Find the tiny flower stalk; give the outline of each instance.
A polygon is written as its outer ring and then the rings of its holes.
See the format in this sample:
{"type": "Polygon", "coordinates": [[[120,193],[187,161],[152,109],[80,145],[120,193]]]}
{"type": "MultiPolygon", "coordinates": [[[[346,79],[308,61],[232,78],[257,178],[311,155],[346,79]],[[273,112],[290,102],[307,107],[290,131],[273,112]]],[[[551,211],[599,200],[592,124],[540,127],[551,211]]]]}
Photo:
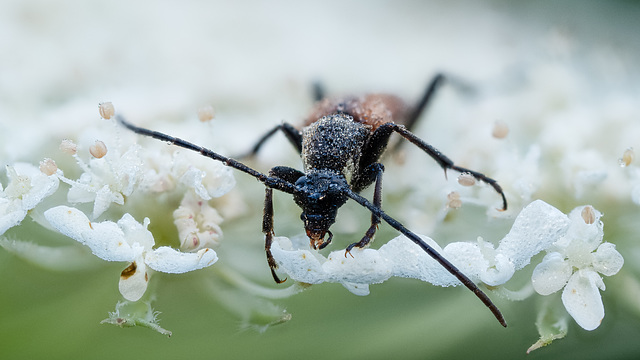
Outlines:
{"type": "Polygon", "coordinates": [[[559,305],[560,303],[549,298],[543,298],[542,305],[537,315],[536,323],[540,336],[539,340],[527,349],[527,354],[542,347],[549,345],[555,340],[564,338],[568,332],[568,327],[569,317],[566,311],[559,305]]]}
{"type": "Polygon", "coordinates": [[[171,337],[172,332],[161,327],[158,322],[158,318],[159,312],[154,310],[151,306],[151,300],[144,300],[133,302],[126,300],[123,301],[119,301],[116,305],[115,311],[109,313],[109,317],[99,322],[102,324],[110,324],[122,327],[131,327],[138,326],[148,328],[168,337],[171,337]]]}

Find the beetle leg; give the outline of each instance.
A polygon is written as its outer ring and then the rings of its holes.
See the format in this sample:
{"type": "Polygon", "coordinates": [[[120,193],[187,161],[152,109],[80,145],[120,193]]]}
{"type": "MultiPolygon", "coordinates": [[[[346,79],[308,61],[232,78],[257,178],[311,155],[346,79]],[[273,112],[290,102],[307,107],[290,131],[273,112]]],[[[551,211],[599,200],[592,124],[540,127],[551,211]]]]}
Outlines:
{"type": "Polygon", "coordinates": [[[283,122],[270,130],[261,137],[256,143],[250,151],[243,155],[238,157],[241,159],[254,156],[258,153],[260,149],[269,138],[279,131],[282,131],[291,144],[293,145],[298,153],[299,155],[302,151],[302,133],[289,123],[283,122]]]}
{"type": "MultiPolygon", "coordinates": [[[[411,112],[404,124],[408,128],[406,129],[412,130],[420,117],[423,114],[427,107],[431,102],[436,92],[440,86],[445,82],[446,78],[442,73],[437,73],[432,79],[427,87],[426,91],[411,112]]],[[[397,142],[395,146],[394,150],[398,148],[401,142],[397,142]]]]}
{"type": "Polygon", "coordinates": [[[272,199],[273,195],[273,190],[267,187],[265,190],[265,197],[262,228],[262,231],[265,235],[265,250],[269,267],[274,280],[277,283],[281,283],[287,280],[286,277],[284,280],[280,280],[275,271],[278,267],[276,262],[271,252],[271,247],[273,239],[274,234],[273,223],[273,203],[272,199]]]}
{"type": "Polygon", "coordinates": [[[474,178],[487,184],[493,187],[496,192],[502,197],[502,211],[507,210],[507,201],[504,193],[501,187],[496,180],[492,179],[481,173],[455,165],[453,161],[443,154],[437,149],[415,135],[404,126],[393,123],[385,123],[376,129],[373,136],[377,133],[380,132],[384,133],[394,131],[399,134],[422,150],[435,160],[444,170],[446,175],[446,170],[450,169],[461,172],[471,174],[474,178]]]}
{"type": "Polygon", "coordinates": [[[326,92],[324,86],[319,81],[315,81],[312,85],[312,90],[313,100],[316,102],[323,100],[325,98],[325,94],[326,92]]]}
{"type": "MultiPolygon", "coordinates": [[[[384,167],[381,163],[374,163],[364,170],[364,176],[375,179],[375,185],[373,199],[373,205],[381,209],[382,197],[382,179],[384,167]]],[[[363,248],[369,244],[373,239],[378,226],[381,221],[379,216],[372,212],[371,219],[371,224],[364,236],[359,242],[350,244],[345,251],[345,258],[348,254],[353,257],[350,251],[355,247],[363,248]]]]}
{"type": "MultiPolygon", "coordinates": [[[[271,247],[273,240],[274,233],[273,218],[274,213],[273,208],[273,189],[269,187],[266,187],[265,192],[265,197],[262,227],[262,231],[265,235],[265,250],[268,264],[270,268],[273,277],[276,283],[281,283],[287,280],[286,277],[284,280],[280,280],[275,271],[278,266],[271,252],[271,247]]],[[[271,169],[269,173],[269,177],[280,179],[292,184],[294,184],[299,177],[304,176],[304,174],[298,170],[288,167],[282,166],[278,166],[271,169]]]]}

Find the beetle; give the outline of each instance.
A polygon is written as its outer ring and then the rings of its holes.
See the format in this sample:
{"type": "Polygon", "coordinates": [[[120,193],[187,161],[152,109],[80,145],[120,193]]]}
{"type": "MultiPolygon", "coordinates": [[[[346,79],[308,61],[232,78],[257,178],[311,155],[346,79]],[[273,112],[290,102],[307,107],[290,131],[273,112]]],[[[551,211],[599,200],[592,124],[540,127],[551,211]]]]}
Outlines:
{"type": "Polygon", "coordinates": [[[247,155],[255,155],[267,140],[279,131],[283,132],[302,158],[303,170],[280,166],[273,167],[266,175],[233,158],[227,157],[187,141],[159,132],[135,126],[118,114],[116,118],[124,126],[135,133],[155,138],[194,151],[254,177],[265,185],[265,195],[262,231],[265,235],[265,251],[272,276],[277,283],[283,283],[276,273],[277,264],[271,253],[271,247],[274,235],[273,218],[273,189],[291,194],[296,204],[302,209],[301,218],[312,249],[322,249],[331,243],[333,235],[329,229],[336,220],[338,209],[350,199],[356,202],[371,212],[371,224],[360,241],[349,245],[344,252],[346,257],[354,247],[363,248],[371,242],[378,226],[382,220],[414,242],[476,295],[492,312],[501,325],[507,327],[503,315],[487,296],[463,273],[414,233],[382,210],[382,178],[384,167],[379,161],[394,131],[415,145],[436,161],[445,171],[452,170],[469,174],[478,180],[492,186],[502,199],[502,211],[507,209],[505,193],[497,182],[481,173],[455,165],[453,161],[410,131],[433,97],[436,90],[446,79],[441,73],[432,79],[423,95],[414,107],[407,106],[399,97],[386,94],[372,94],[359,97],[325,98],[322,88],[316,85],[314,91],[317,102],[306,119],[301,130],[285,122],[276,126],[259,139],[247,155]],[[374,188],[373,201],[368,200],[358,193],[373,184],[374,188]]]}

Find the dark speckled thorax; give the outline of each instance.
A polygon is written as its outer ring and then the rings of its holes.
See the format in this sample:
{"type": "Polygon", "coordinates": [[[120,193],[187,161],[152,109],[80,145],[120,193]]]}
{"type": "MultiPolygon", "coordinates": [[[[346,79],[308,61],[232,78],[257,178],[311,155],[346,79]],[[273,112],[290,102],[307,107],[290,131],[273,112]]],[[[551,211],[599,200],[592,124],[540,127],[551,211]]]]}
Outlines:
{"type": "Polygon", "coordinates": [[[354,121],[351,116],[341,113],[325,116],[302,129],[303,139],[302,143],[303,165],[305,173],[322,170],[331,170],[336,173],[347,175],[353,172],[353,166],[358,163],[361,154],[361,150],[371,131],[371,126],[354,121]]]}

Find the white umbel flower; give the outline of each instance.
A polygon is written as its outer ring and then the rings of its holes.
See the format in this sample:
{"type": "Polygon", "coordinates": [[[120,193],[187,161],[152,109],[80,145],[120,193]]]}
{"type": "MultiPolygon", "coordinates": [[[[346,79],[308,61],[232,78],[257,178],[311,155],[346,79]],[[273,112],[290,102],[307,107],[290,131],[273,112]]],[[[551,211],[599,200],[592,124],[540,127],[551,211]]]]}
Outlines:
{"type": "Polygon", "coordinates": [[[35,165],[24,163],[17,163],[12,166],[6,166],[9,182],[5,190],[0,183],[0,235],[4,233],[10,228],[19,224],[26,216],[28,211],[32,209],[44,199],[52,194],[57,190],[59,183],[58,175],[63,173],[59,170],[50,175],[43,173],[35,165]]]}
{"type": "MultiPolygon", "coordinates": [[[[419,279],[437,286],[456,286],[461,284],[458,280],[420,248],[404,236],[400,236],[383,245],[378,250],[370,249],[352,249],[353,258],[346,256],[344,250],[334,251],[326,258],[299,245],[296,249],[287,238],[276,238],[272,247],[272,252],[281,270],[297,281],[314,284],[325,282],[338,282],[357,295],[368,295],[368,285],[383,282],[393,276],[419,279]]],[[[495,250],[492,245],[480,240],[476,243],[466,242],[454,242],[441,249],[435,241],[423,235],[423,240],[457,267],[473,281],[485,283],[492,286],[502,285],[510,279],[516,271],[526,266],[534,255],[547,248],[561,235],[565,232],[569,221],[564,214],[550,205],[538,200],[526,207],[518,216],[510,232],[505,236],[495,250]]]]}
{"type": "Polygon", "coordinates": [[[624,262],[622,255],[615,249],[615,245],[607,242],[602,243],[603,235],[603,224],[600,220],[601,213],[588,206],[575,208],[569,215],[570,223],[566,234],[554,243],[541,263],[536,266],[532,275],[533,288],[541,295],[548,295],[556,292],[564,288],[562,295],[562,301],[567,311],[581,327],[587,330],[593,330],[599,326],[604,316],[604,309],[599,290],[605,291],[605,286],[599,273],[606,276],[614,275],[620,270],[624,262]],[[593,218],[585,217],[586,213],[590,214],[593,218]]]}
{"type": "Polygon", "coordinates": [[[147,229],[150,222],[147,217],[141,225],[131,215],[125,214],[117,223],[109,221],[98,222],[92,223],[84,213],[74,208],[65,206],[58,206],[48,210],[43,214],[53,227],[65,235],[89,247],[93,254],[104,260],[111,261],[125,261],[131,264],[122,272],[119,287],[124,298],[131,301],[136,301],[140,299],[146,290],[149,277],[147,266],[153,270],[168,273],[183,273],[207,267],[216,262],[218,258],[216,252],[209,248],[204,248],[194,253],[184,253],[169,247],[160,247],[153,249],[155,242],[151,233],[147,229]]]}

